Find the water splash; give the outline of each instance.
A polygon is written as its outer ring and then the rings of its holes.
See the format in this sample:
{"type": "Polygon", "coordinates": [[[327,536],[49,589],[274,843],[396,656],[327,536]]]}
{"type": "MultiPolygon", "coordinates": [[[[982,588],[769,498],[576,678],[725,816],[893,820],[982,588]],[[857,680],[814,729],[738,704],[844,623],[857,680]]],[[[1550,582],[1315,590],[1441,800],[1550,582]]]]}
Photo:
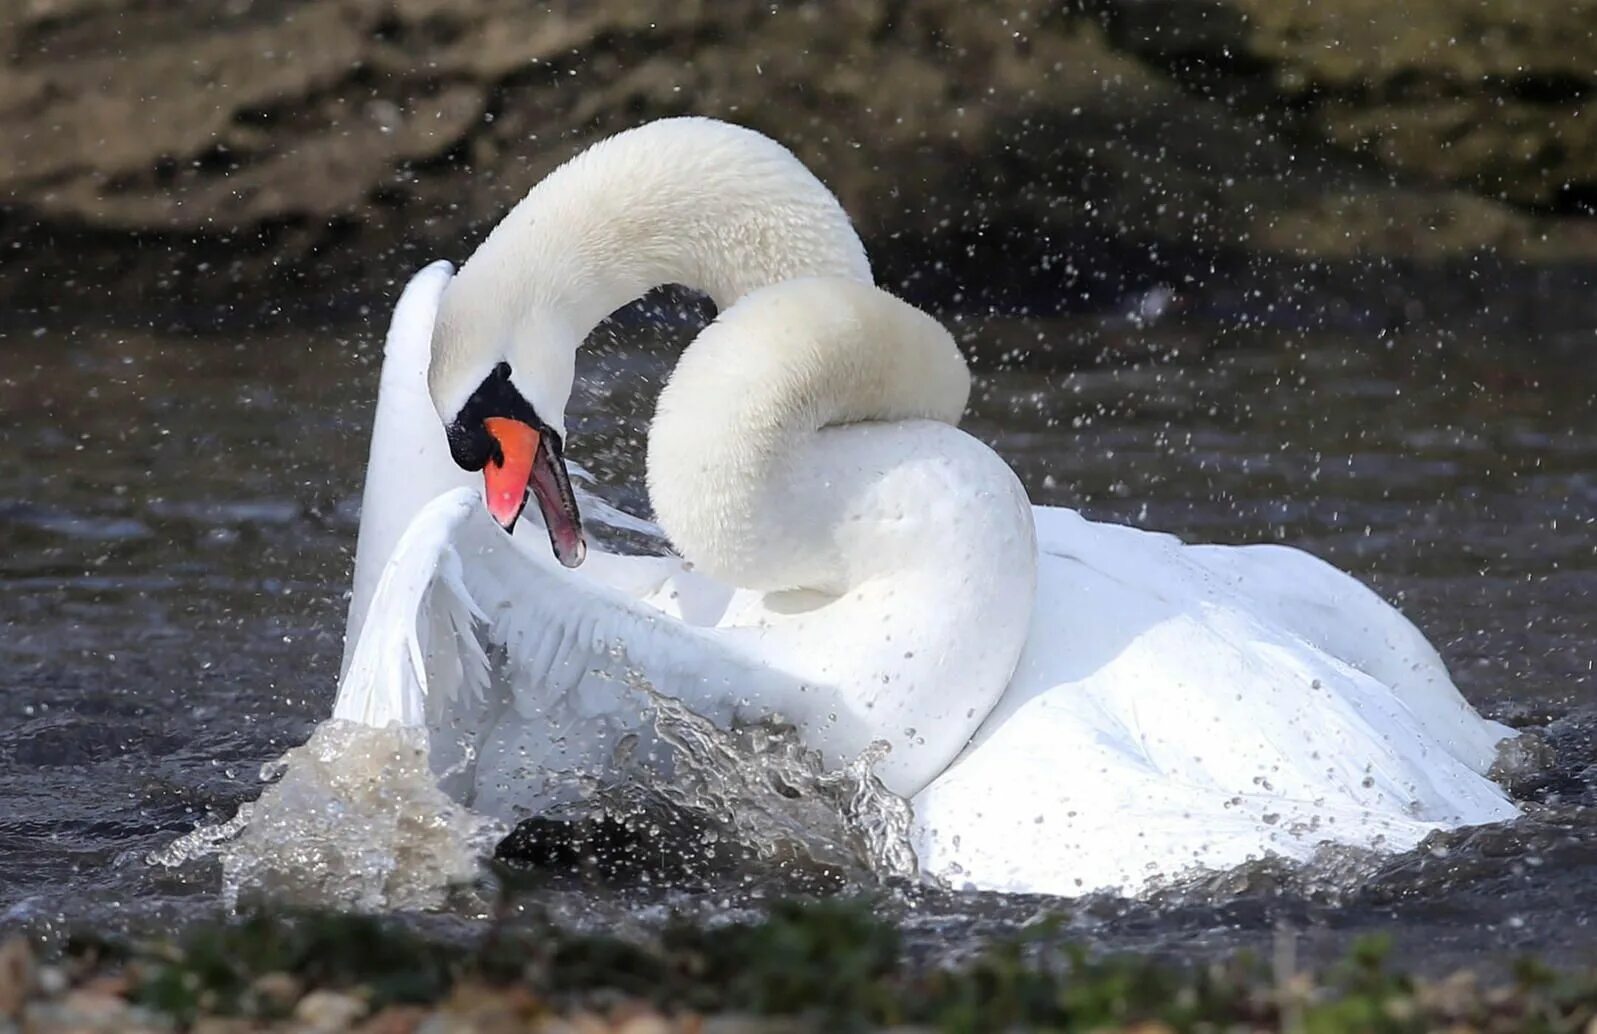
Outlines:
{"type": "Polygon", "coordinates": [[[659,798],[681,812],[707,816],[761,858],[771,859],[786,851],[839,867],[859,880],[915,879],[920,869],[908,836],[913,815],[909,803],[888,790],[873,772],[890,748],[879,740],[844,767],[827,770],[819,753],[804,746],[794,726],[765,721],[724,731],[677,700],[659,693],[636,673],[628,673],[629,685],[650,700],[654,731],[673,748],[674,777],[653,787],[659,798]]]}
{"type": "Polygon", "coordinates": [[[504,835],[503,827],[469,811],[444,794],[429,763],[426,729],[395,727],[380,728],[331,719],[318,727],[308,741],[263,768],[264,779],[276,779],[255,802],[247,803],[227,822],[194,830],[150,858],[153,863],[170,866],[213,855],[222,862],[224,902],[234,908],[242,897],[260,896],[294,904],[371,911],[386,909],[435,909],[444,904],[450,887],[477,875],[478,861],[504,835]]]}
{"type": "Polygon", "coordinates": [[[1270,856],[1221,870],[1201,870],[1151,881],[1142,897],[1151,903],[1167,908],[1210,905],[1256,896],[1305,899],[1328,904],[1341,903],[1379,875],[1392,856],[1377,849],[1324,843],[1306,861],[1270,856]]]}
{"type": "Polygon", "coordinates": [[[657,862],[675,856],[678,871],[759,881],[796,876],[859,885],[920,878],[909,836],[911,806],[884,787],[873,771],[889,748],[878,743],[844,767],[829,770],[792,727],[769,721],[725,731],[653,686],[615,650],[621,679],[643,710],[647,727],[668,749],[668,775],[627,757],[636,738],[624,739],[606,773],[568,772],[547,774],[572,785],[571,803],[542,816],[507,840],[505,826],[472,811],[445,793],[429,756],[428,730],[328,720],[307,741],[262,769],[271,786],[226,822],[198,828],[152,856],[151,862],[171,867],[214,855],[222,863],[222,897],[229,908],[248,896],[301,905],[364,910],[431,910],[445,905],[451,887],[474,879],[483,856],[526,853],[528,835],[548,841],[551,833],[607,823],[634,841],[653,841],[658,848],[633,854],[657,862]]]}
{"type": "Polygon", "coordinates": [[[912,814],[909,803],[886,788],[873,772],[890,748],[877,742],[847,765],[828,770],[820,754],[804,745],[795,727],[770,720],[724,729],[654,687],[641,672],[626,665],[622,648],[610,651],[619,677],[645,708],[646,725],[668,750],[669,776],[663,779],[656,763],[647,768],[629,761],[635,737],[618,743],[611,775],[602,781],[583,775],[581,792],[568,795],[580,802],[562,807],[528,828],[509,845],[511,856],[547,856],[552,820],[588,827],[590,838],[594,822],[613,824],[626,836],[652,840],[663,846],[636,853],[657,859],[671,852],[667,843],[696,854],[695,864],[680,867],[696,876],[717,875],[759,880],[828,875],[836,882],[869,885],[922,879],[909,836],[912,814]]]}

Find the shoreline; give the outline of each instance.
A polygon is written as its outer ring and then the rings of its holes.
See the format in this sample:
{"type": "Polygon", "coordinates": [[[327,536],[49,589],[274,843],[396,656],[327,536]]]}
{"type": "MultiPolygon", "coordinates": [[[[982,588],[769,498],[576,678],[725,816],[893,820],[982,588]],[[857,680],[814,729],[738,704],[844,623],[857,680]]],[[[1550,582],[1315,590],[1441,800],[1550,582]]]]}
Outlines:
{"type": "Polygon", "coordinates": [[[1560,972],[1523,960],[1504,978],[1483,978],[1467,969],[1433,979],[1408,976],[1380,937],[1360,939],[1340,961],[1311,972],[1296,966],[1292,938],[1280,936],[1269,960],[1241,955],[1174,963],[1138,956],[1095,956],[1063,939],[1058,924],[1045,920],[990,943],[980,955],[954,967],[918,967],[905,957],[896,927],[873,916],[868,898],[777,902],[760,922],[704,927],[677,921],[646,941],[570,933],[539,919],[515,924],[491,919],[471,946],[436,940],[384,918],[336,913],[250,912],[238,921],[198,926],[177,941],[126,942],[77,935],[56,958],[40,958],[20,935],[0,946],[0,1026],[31,1032],[187,1030],[212,1034],[279,1031],[456,1032],[527,1030],[632,1032],[1034,1028],[1156,1031],[1199,1029],[1346,1031],[1364,1030],[1590,1031],[1597,1022],[1597,970],[1560,972]]]}

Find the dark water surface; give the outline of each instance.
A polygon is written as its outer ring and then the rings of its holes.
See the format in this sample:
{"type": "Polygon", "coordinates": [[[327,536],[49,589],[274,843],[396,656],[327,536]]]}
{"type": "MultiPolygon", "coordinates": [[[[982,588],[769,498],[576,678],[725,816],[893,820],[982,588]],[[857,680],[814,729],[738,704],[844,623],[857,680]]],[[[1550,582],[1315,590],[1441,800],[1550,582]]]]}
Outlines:
{"type": "MultiPolygon", "coordinates": [[[[1294,930],[1305,958],[1332,954],[1354,934],[1393,927],[1425,967],[1536,950],[1568,962],[1597,958],[1597,550],[1597,361],[1536,361],[1534,346],[1255,331],[1248,336],[1183,333],[1178,361],[1073,371],[982,373],[968,427],[1014,463],[1037,502],[1078,506],[1091,515],[1228,543],[1274,538],[1303,546],[1368,579],[1433,636],[1472,702],[1513,725],[1543,727],[1557,759],[1515,787],[1532,814],[1515,825],[1456,836],[1392,863],[1377,877],[1338,882],[1332,869],[1305,876],[1258,867],[1156,903],[1050,901],[932,893],[892,898],[915,950],[955,956],[1043,912],[1064,908],[1071,932],[1102,947],[1175,952],[1270,944],[1279,928],[1294,930]]],[[[199,823],[222,819],[260,792],[259,766],[305,738],[333,701],[379,345],[376,325],[332,330],[275,329],[206,339],[136,330],[9,332],[0,341],[0,923],[46,929],[182,923],[218,908],[215,868],[152,869],[145,855],[199,823]]],[[[670,353],[626,342],[658,334],[610,332],[585,358],[589,383],[574,401],[572,455],[610,484],[613,502],[641,507],[642,425],[670,353]]],[[[610,886],[563,890],[549,899],[571,921],[609,925],[657,922],[671,907],[706,913],[747,905],[763,888],[735,895],[610,886]]],[[[1102,332],[1109,350],[1118,331],[1012,320],[963,324],[974,347],[1102,332]]]]}

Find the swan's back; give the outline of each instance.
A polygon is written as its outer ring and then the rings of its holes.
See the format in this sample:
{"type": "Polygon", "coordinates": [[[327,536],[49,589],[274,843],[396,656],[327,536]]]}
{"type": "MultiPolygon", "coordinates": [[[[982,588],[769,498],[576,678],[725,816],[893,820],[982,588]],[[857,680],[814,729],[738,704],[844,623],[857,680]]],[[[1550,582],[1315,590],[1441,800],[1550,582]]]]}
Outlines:
{"type": "Polygon", "coordinates": [[[1271,854],[1303,861],[1328,842],[1387,851],[1409,849],[1434,830],[1511,819],[1518,811],[1485,773],[1507,729],[1475,715],[1453,686],[1434,651],[1401,615],[1352,578],[1300,551],[1283,547],[1188,546],[1171,536],[1089,521],[1072,511],[1037,508],[1040,554],[1037,610],[1014,680],[965,755],[915,802],[922,859],[933,871],[989,888],[1073,893],[1102,888],[1136,893],[1148,881],[1196,868],[1225,869],[1271,854]],[[1007,796],[996,789],[1025,780],[1029,792],[1007,796]]]}

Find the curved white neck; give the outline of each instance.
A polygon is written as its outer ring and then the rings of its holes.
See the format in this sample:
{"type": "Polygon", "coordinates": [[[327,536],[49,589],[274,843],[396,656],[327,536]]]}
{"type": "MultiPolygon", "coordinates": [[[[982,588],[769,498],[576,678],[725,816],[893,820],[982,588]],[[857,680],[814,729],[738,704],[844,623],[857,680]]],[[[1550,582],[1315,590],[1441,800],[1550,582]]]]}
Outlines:
{"type": "Polygon", "coordinates": [[[756,287],[800,276],[837,276],[870,284],[872,275],[861,243],[836,198],[786,148],[753,131],[709,119],[685,118],[656,121],[593,145],[544,179],[507,215],[460,270],[446,292],[435,333],[430,381],[436,405],[446,421],[499,361],[511,364],[512,380],[544,418],[561,426],[577,347],[588,332],[611,312],[655,287],[674,282],[705,292],[722,310],[756,287]]]}
{"type": "Polygon", "coordinates": [[[858,578],[859,542],[836,535],[840,504],[870,476],[846,450],[822,462],[811,447],[829,425],[924,418],[955,424],[968,395],[968,374],[953,341],[936,321],[874,288],[863,247],[836,198],[785,148],[756,132],[712,120],[686,117],[651,123],[595,144],[544,179],[498,225],[451,282],[441,300],[428,378],[435,405],[446,422],[497,364],[509,363],[511,384],[560,433],[581,340],[606,315],[656,286],[674,282],[705,291],[723,312],[687,351],[662,396],[649,447],[650,496],[663,526],[685,556],[735,585],[764,589],[811,588],[838,591],[858,578]]]}
{"type": "Polygon", "coordinates": [[[767,590],[805,588],[837,593],[890,566],[902,550],[864,530],[872,522],[893,523],[883,508],[917,504],[901,495],[862,503],[890,461],[868,453],[864,441],[826,448],[818,436],[824,427],[922,419],[956,425],[968,400],[969,374],[955,343],[937,320],[873,287],[837,278],[800,278],[754,291],[719,317],[687,348],[661,395],[648,440],[648,491],[658,519],[678,550],[708,573],[742,587],[767,590]]]}

